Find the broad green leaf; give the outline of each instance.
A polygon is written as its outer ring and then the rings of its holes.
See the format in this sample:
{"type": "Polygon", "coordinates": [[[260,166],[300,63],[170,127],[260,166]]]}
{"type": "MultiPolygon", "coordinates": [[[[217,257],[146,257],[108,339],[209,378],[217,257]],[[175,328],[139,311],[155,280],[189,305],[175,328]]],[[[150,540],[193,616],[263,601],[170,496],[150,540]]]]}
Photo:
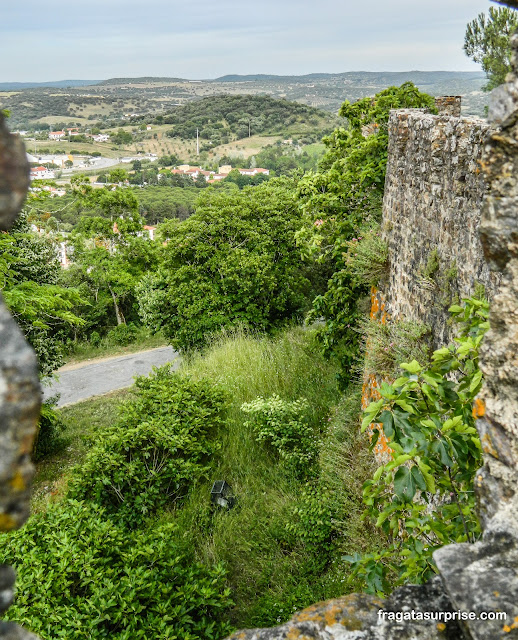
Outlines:
{"type": "Polygon", "coordinates": [[[383,431],[386,437],[390,439],[394,436],[394,427],[393,416],[391,412],[386,410],[381,413],[379,417],[379,421],[383,424],[383,431]]]}
{"type": "Polygon", "coordinates": [[[409,363],[401,363],[399,367],[407,371],[412,374],[417,374],[423,369],[415,359],[409,363]]]}
{"type": "Polygon", "coordinates": [[[410,469],[404,466],[399,468],[394,477],[394,491],[398,497],[407,502],[412,502],[418,488],[426,489],[426,484],[420,471],[415,465],[410,469]]]}

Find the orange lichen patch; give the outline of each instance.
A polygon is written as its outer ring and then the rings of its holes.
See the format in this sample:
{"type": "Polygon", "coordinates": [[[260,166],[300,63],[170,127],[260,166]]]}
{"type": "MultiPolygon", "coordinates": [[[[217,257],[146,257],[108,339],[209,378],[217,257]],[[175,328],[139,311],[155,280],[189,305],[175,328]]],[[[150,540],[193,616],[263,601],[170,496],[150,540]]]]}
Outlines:
{"type": "Polygon", "coordinates": [[[501,594],[497,591],[492,592],[494,593],[495,597],[499,597],[500,595],[501,594]]]}
{"type": "MultiPolygon", "coordinates": [[[[378,440],[374,448],[374,454],[377,461],[381,463],[387,463],[391,458],[393,452],[383,431],[382,423],[373,423],[367,430],[370,440],[375,430],[379,430],[380,434],[378,440]]],[[[373,401],[378,401],[381,397],[379,390],[380,383],[375,374],[370,374],[365,377],[362,389],[362,397],[361,404],[363,410],[373,401]]]]}
{"type": "MultiPolygon", "coordinates": [[[[381,324],[385,324],[391,319],[386,309],[386,300],[384,295],[374,287],[371,287],[371,309],[370,316],[371,320],[378,320],[381,324]]],[[[371,402],[379,400],[382,397],[379,391],[380,381],[375,374],[367,374],[364,379],[361,402],[362,409],[366,409],[371,402]]],[[[388,441],[383,432],[381,424],[374,424],[369,427],[368,432],[371,439],[375,429],[379,430],[380,434],[374,449],[375,456],[378,462],[385,463],[391,459],[393,452],[389,446],[388,441]]],[[[366,345],[366,351],[370,350],[368,341],[366,345]]]]}
{"type": "Polygon", "coordinates": [[[491,455],[498,460],[498,452],[494,447],[489,434],[485,433],[481,440],[482,449],[483,449],[484,453],[491,455]]]}
{"type": "Polygon", "coordinates": [[[311,622],[322,623],[324,620],[320,610],[324,603],[319,603],[309,607],[294,615],[292,619],[293,622],[311,622]]]}
{"type": "Polygon", "coordinates": [[[0,531],[9,531],[16,528],[17,526],[16,520],[8,514],[2,513],[4,514],[0,514],[0,531]]]}
{"type": "Polygon", "coordinates": [[[476,398],[474,402],[473,411],[472,409],[472,414],[475,419],[483,417],[485,414],[485,403],[482,399],[478,398],[476,398]]]}
{"type": "Polygon", "coordinates": [[[446,629],[446,625],[444,623],[440,622],[437,625],[437,629],[442,632],[443,631],[446,629]]]}
{"type": "Polygon", "coordinates": [[[514,618],[514,621],[512,625],[504,625],[503,630],[504,632],[508,633],[515,629],[518,629],[518,616],[514,618]]]}
{"type": "Polygon", "coordinates": [[[293,627],[288,630],[288,631],[286,635],[286,640],[312,640],[312,638],[303,633],[298,629],[294,627],[293,627]]]}
{"type": "Polygon", "coordinates": [[[18,470],[15,474],[13,478],[11,479],[10,484],[13,490],[16,491],[22,491],[26,489],[26,485],[25,480],[21,472],[18,470]]]}
{"type": "Polygon", "coordinates": [[[325,621],[327,626],[331,626],[338,623],[342,616],[343,612],[343,608],[338,605],[334,605],[326,609],[325,614],[325,621]]]}

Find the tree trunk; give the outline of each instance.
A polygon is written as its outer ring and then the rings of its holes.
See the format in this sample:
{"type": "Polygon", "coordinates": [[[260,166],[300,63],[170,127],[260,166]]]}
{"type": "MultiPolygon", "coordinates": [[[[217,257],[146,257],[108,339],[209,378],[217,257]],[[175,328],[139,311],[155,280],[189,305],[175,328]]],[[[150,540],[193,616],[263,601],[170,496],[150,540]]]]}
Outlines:
{"type": "Polygon", "coordinates": [[[108,287],[112,297],[114,305],[115,313],[118,325],[125,324],[125,320],[121,310],[120,309],[118,304],[117,297],[111,287],[108,284],[108,287]]]}

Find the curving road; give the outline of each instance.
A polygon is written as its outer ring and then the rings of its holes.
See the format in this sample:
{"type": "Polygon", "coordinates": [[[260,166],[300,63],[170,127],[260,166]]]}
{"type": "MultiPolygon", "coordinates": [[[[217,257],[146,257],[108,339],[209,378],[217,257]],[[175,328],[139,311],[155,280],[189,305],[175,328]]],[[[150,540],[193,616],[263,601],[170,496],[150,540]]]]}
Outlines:
{"type": "Polygon", "coordinates": [[[153,366],[159,366],[175,361],[174,369],[178,368],[180,363],[179,354],[170,347],[162,347],[123,356],[108,358],[89,363],[80,363],[76,365],[68,365],[58,370],[58,380],[43,388],[43,395],[44,399],[60,394],[57,406],[61,407],[83,401],[91,397],[106,394],[112,391],[129,387],[134,383],[134,376],[150,374],[153,366]]]}

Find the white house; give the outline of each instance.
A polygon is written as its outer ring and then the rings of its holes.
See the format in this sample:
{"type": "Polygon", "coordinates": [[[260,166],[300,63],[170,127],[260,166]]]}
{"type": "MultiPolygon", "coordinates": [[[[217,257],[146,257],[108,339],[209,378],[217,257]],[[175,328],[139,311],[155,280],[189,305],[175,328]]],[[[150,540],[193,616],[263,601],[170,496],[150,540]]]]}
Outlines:
{"type": "Polygon", "coordinates": [[[97,134],[92,136],[94,141],[97,142],[105,142],[109,141],[110,136],[107,134],[97,134]]]}
{"type": "Polygon", "coordinates": [[[41,166],[30,169],[30,180],[39,179],[54,179],[55,175],[54,171],[41,166]]]}
{"type": "Polygon", "coordinates": [[[51,140],[60,140],[64,138],[65,138],[66,134],[64,131],[53,131],[48,134],[48,138],[51,140]]]}
{"type": "Polygon", "coordinates": [[[238,169],[238,170],[241,175],[248,176],[254,176],[258,174],[259,174],[269,175],[269,170],[262,168],[251,168],[249,169],[238,169]]]}
{"type": "Polygon", "coordinates": [[[150,239],[153,240],[155,239],[155,234],[156,226],[144,225],[143,228],[144,233],[146,233],[148,234],[150,239]]]}

